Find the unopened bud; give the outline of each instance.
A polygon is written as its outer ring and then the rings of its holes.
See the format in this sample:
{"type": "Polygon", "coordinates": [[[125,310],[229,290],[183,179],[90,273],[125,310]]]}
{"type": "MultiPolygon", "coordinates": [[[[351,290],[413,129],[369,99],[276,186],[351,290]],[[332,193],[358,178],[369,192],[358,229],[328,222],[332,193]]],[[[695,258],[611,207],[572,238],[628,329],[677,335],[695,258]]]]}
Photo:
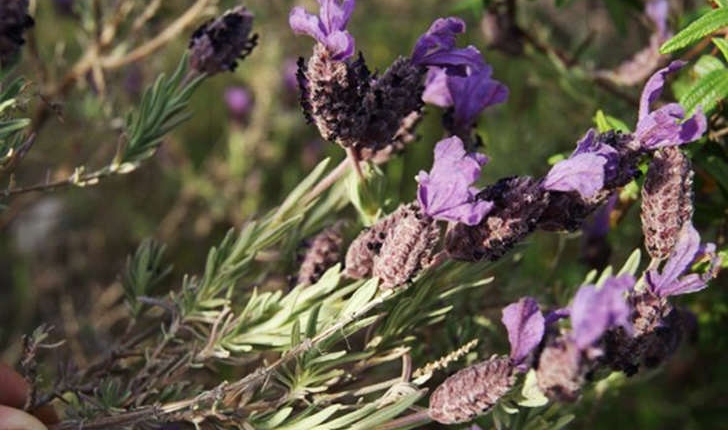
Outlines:
{"type": "Polygon", "coordinates": [[[321,278],[325,271],[340,261],[342,240],[340,225],[338,224],[324,230],[315,236],[311,242],[304,256],[298,275],[298,282],[308,285],[315,283],[321,278]]]}

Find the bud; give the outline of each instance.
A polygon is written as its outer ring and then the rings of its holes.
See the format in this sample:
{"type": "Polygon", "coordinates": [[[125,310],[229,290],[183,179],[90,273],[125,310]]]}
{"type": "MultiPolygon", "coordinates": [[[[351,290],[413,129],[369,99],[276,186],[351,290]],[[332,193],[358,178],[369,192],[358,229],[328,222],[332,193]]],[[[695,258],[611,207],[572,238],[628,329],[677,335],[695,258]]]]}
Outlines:
{"type": "Polygon", "coordinates": [[[384,241],[391,232],[394,225],[403,215],[405,206],[400,206],[396,211],[380,220],[370,228],[363,230],[351,244],[348,249],[345,260],[346,275],[355,279],[361,279],[371,277],[375,257],[379,255],[384,241]]]}
{"type": "Polygon", "coordinates": [[[575,343],[562,337],[553,340],[541,353],[536,371],[536,375],[539,387],[549,398],[563,402],[573,402],[577,400],[584,381],[584,376],[587,370],[582,358],[582,354],[575,343]]]}
{"type": "Polygon", "coordinates": [[[428,414],[431,418],[441,424],[453,424],[467,422],[491,409],[503,395],[507,393],[515,382],[512,363],[508,357],[494,357],[488,360],[461,370],[445,380],[431,395],[428,414]]]}
{"type": "Polygon", "coordinates": [[[223,15],[200,26],[192,35],[189,44],[190,55],[189,59],[190,67],[198,72],[212,75],[226,71],[234,71],[237,66],[237,60],[242,60],[253,50],[257,43],[257,35],[250,36],[253,23],[253,15],[241,5],[228,11],[223,15]]]}
{"type": "Polygon", "coordinates": [[[642,191],[641,217],[643,232],[645,236],[645,245],[652,258],[661,260],[667,258],[674,247],[682,226],[691,219],[693,213],[692,190],[693,173],[690,161],[678,147],[667,147],[656,151],[649,168],[642,191]]]}
{"type": "Polygon", "coordinates": [[[324,230],[315,236],[308,247],[301,264],[297,280],[301,283],[306,285],[315,284],[328,269],[340,261],[342,240],[340,224],[337,224],[324,230]]]}
{"type": "Polygon", "coordinates": [[[0,3],[0,66],[6,66],[17,55],[21,47],[25,42],[23,35],[24,30],[33,26],[34,22],[33,18],[28,15],[28,0],[2,0],[0,3]]]}
{"type": "Polygon", "coordinates": [[[447,234],[446,243],[446,250],[451,258],[468,261],[478,261],[484,259],[495,260],[501,257],[519,241],[534,230],[541,215],[548,204],[548,193],[542,189],[540,182],[530,177],[514,177],[501,180],[482,191],[477,198],[481,200],[492,201],[495,205],[479,225],[470,227],[462,223],[455,224],[447,234]]]}
{"type": "Polygon", "coordinates": [[[382,244],[380,254],[375,257],[372,271],[373,275],[381,280],[380,288],[385,289],[393,288],[405,283],[411,279],[422,269],[428,266],[431,262],[432,251],[436,246],[439,239],[440,232],[439,228],[434,220],[422,212],[416,203],[400,206],[401,215],[394,224],[382,244]]]}

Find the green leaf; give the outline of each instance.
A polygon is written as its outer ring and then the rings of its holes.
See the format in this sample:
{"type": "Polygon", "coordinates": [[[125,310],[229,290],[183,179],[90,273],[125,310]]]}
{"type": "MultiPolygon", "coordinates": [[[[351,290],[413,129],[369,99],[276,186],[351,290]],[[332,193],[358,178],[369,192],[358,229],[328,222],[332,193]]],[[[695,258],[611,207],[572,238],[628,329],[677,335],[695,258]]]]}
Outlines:
{"type": "Polygon", "coordinates": [[[618,276],[625,274],[635,275],[639,267],[641,259],[641,250],[637,247],[631,254],[626,261],[623,266],[619,271],[617,275],[618,276]]]}
{"type": "Polygon", "coordinates": [[[393,419],[406,410],[421,398],[425,394],[426,390],[422,390],[403,396],[391,405],[381,409],[370,415],[365,419],[356,423],[350,427],[350,430],[367,430],[372,429],[376,426],[384,423],[393,419]]]}
{"type": "Polygon", "coordinates": [[[727,40],[723,38],[713,38],[712,41],[719,49],[721,52],[725,61],[728,61],[728,40],[727,40]]]}
{"type": "Polygon", "coordinates": [[[336,404],[334,404],[312,415],[289,424],[278,428],[277,430],[308,430],[324,422],[335,413],[343,406],[336,404]]]}
{"type": "Polygon", "coordinates": [[[549,400],[539,388],[537,382],[535,369],[530,369],[526,375],[521,393],[523,399],[518,402],[518,405],[530,408],[540,407],[548,404],[549,400]]]}
{"type": "Polygon", "coordinates": [[[594,117],[594,121],[600,133],[604,133],[611,130],[615,130],[627,133],[630,132],[629,127],[622,121],[614,117],[609,116],[605,114],[602,110],[598,110],[594,117]]]}
{"type": "Polygon", "coordinates": [[[680,104],[685,108],[687,117],[692,115],[697,107],[701,106],[704,113],[708,113],[722,100],[728,97],[728,69],[719,69],[711,72],[704,76],[695,83],[680,100],[680,104]]]}
{"type": "Polygon", "coordinates": [[[375,278],[368,281],[355,292],[349,300],[345,308],[341,311],[340,315],[345,316],[349,315],[360,309],[373,298],[377,291],[378,285],[378,280],[375,278]]]}
{"type": "Polygon", "coordinates": [[[660,47],[660,53],[665,54],[673,52],[682,48],[688,46],[719,29],[728,26],[728,8],[720,8],[711,11],[694,21],[669,40],[660,47]]]}
{"type": "Polygon", "coordinates": [[[719,59],[713,56],[709,55],[702,55],[694,65],[693,70],[698,77],[702,77],[716,70],[720,70],[725,69],[724,63],[719,59]]]}

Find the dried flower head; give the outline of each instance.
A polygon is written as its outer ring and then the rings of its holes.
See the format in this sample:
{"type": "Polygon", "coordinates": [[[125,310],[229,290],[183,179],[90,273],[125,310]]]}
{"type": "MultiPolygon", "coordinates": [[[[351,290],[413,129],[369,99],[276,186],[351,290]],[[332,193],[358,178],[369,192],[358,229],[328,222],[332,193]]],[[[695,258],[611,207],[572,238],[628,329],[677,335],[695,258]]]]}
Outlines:
{"type": "Polygon", "coordinates": [[[190,54],[189,59],[190,65],[193,70],[211,75],[227,71],[234,71],[237,66],[237,61],[246,57],[257,44],[257,35],[250,35],[253,23],[253,16],[244,6],[239,6],[227,11],[223,15],[200,26],[192,35],[189,45],[190,54]]]}
{"type": "Polygon", "coordinates": [[[536,375],[538,386],[549,398],[563,402],[572,402],[576,401],[580,393],[588,367],[582,353],[573,341],[562,337],[558,337],[551,341],[540,354],[536,375]]]}
{"type": "Polygon", "coordinates": [[[297,278],[298,282],[307,285],[313,284],[319,280],[325,271],[340,261],[341,257],[341,248],[343,240],[341,233],[341,226],[337,224],[318,233],[311,241],[303,258],[297,278]]]}
{"type": "Polygon", "coordinates": [[[363,279],[371,276],[375,258],[379,255],[384,241],[391,232],[393,227],[404,214],[406,210],[406,206],[400,206],[396,211],[378,221],[375,225],[362,231],[350,245],[345,258],[345,273],[350,277],[356,279],[363,279]]]}
{"type": "Polygon", "coordinates": [[[25,41],[23,35],[24,30],[33,26],[34,22],[33,18],[28,15],[28,0],[4,0],[0,2],[0,66],[4,66],[14,58],[18,53],[25,41]]]}
{"type": "Polygon", "coordinates": [[[430,264],[433,251],[439,241],[440,231],[434,220],[422,212],[417,204],[408,204],[400,207],[401,214],[391,228],[390,232],[383,241],[379,255],[375,256],[372,273],[374,277],[379,278],[381,282],[380,287],[384,289],[392,288],[404,284],[413,278],[421,269],[425,268],[430,264]]]}
{"type": "Polygon", "coordinates": [[[649,168],[642,190],[641,218],[643,232],[645,236],[645,246],[651,257],[660,260],[667,258],[675,245],[682,227],[691,220],[693,212],[692,189],[693,172],[689,158],[677,147],[666,147],[656,151],[649,168]]]}
{"type": "Polygon", "coordinates": [[[468,261],[495,260],[501,257],[535,228],[542,213],[548,205],[549,196],[543,189],[539,181],[529,177],[514,177],[503,179],[479,193],[478,199],[493,202],[493,207],[478,225],[470,226],[461,223],[452,226],[446,237],[445,246],[449,256],[454,259],[468,261]]]}
{"type": "Polygon", "coordinates": [[[434,420],[442,424],[455,424],[469,421],[486,412],[494,406],[498,400],[508,392],[515,382],[511,360],[507,357],[496,357],[461,370],[448,378],[434,391],[430,398],[428,415],[434,420]]]}

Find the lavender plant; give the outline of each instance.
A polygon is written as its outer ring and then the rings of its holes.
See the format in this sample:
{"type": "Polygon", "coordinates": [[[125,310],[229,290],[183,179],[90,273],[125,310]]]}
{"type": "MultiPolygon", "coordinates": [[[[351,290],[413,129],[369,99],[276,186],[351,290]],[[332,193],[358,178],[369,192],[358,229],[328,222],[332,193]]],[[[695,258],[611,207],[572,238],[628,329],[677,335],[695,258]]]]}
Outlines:
{"type": "MultiPolygon", "coordinates": [[[[694,175],[691,158],[725,120],[716,111],[722,96],[687,107],[677,102],[656,106],[669,78],[689,64],[678,59],[646,72],[633,131],[602,112],[573,150],[542,172],[483,181],[480,175],[490,167],[477,119],[486,108],[508,102],[508,79],[488,64],[476,46],[458,47],[457,37],[466,32],[465,22],[457,17],[436,18],[406,57],[398,57],[381,75],[370,71],[348,28],[356,0],[318,0],[318,15],[294,6],[288,18],[293,33],[311,36],[316,42],[309,60],[299,59],[296,73],[304,119],[313,124],[321,137],[347,153],[337,167],[324,158],[274,207],[228,231],[208,253],[199,274],[187,274],[166,293],[157,292],[172,272],[163,243],[145,240],[129,258],[120,277],[126,311],[123,328],[100,356],[85,364],[64,360],[52,384],[44,386],[38,377],[39,352],[54,335],[47,327],[25,337],[22,367],[30,388],[23,409],[32,413],[52,403],[64,417],[49,429],[154,428],[324,429],[397,429],[471,424],[513,429],[562,428],[575,417],[568,412],[597,386],[607,386],[615,377],[632,377],[668,361],[693,328],[694,316],[668,298],[704,290],[725,263],[717,244],[702,239],[692,218],[702,209],[693,200],[694,175]],[[641,195],[641,224],[649,262],[643,264],[641,250],[634,250],[620,269],[592,270],[573,290],[554,298],[540,293],[554,280],[544,277],[528,294],[508,289],[508,277],[491,277],[490,272],[526,246],[531,234],[562,235],[582,230],[588,217],[634,200],[641,195]],[[385,167],[407,154],[426,104],[443,108],[440,136],[424,135],[417,147],[434,144],[432,167],[418,166],[416,193],[397,199],[387,194],[385,167]],[[488,330],[468,330],[464,314],[470,297],[497,296],[505,333],[487,320],[488,330]],[[497,354],[507,337],[510,353],[497,354]]],[[[95,185],[100,179],[136,171],[158,152],[164,137],[190,117],[191,94],[217,74],[246,68],[258,39],[252,32],[255,6],[233,8],[192,31],[187,52],[170,78],[160,75],[129,116],[115,156],[108,165],[88,172],[80,166],[68,180],[6,189],[5,197],[70,185],[95,185]]],[[[15,79],[0,91],[0,115],[11,112],[0,124],[0,166],[14,170],[34,141],[30,120],[15,115],[23,81],[15,79]]],[[[238,127],[244,127],[250,96],[238,87],[225,93],[238,127]]],[[[656,45],[667,40],[664,4],[653,2],[646,8],[657,28],[656,45]]],[[[26,2],[18,1],[13,32],[13,56],[24,40],[17,33],[29,25],[26,2]]],[[[684,47],[684,32],[662,46],[684,47]]],[[[692,88],[691,101],[704,90],[692,88]]]]}

